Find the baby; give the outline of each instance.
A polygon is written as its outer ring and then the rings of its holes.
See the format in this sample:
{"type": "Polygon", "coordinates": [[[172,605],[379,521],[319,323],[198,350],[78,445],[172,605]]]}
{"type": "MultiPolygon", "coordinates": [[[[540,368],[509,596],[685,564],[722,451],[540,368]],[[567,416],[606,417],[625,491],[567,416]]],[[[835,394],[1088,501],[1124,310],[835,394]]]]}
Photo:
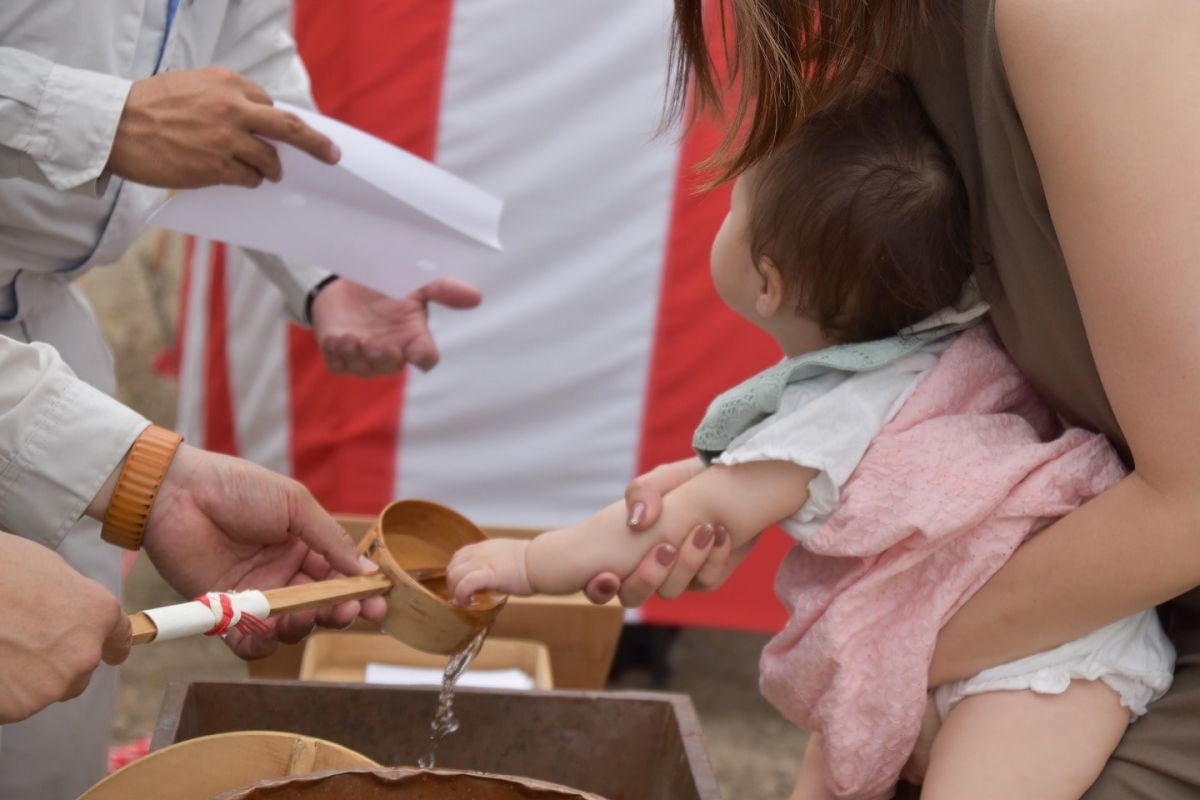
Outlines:
{"type": "MultiPolygon", "coordinates": [[[[697,525],[720,524],[737,548],[776,523],[800,542],[781,566],[777,587],[791,621],[763,652],[762,689],[786,716],[813,732],[793,798],[888,797],[916,738],[925,704],[928,663],[938,629],[1026,538],[1121,478],[1121,464],[1102,437],[1076,429],[1063,431],[996,344],[973,291],[968,202],[955,166],[908,85],[896,79],[855,103],[813,115],[765,161],[736,180],[728,214],[711,248],[711,276],[724,303],[777,340],[785,360],[714,400],[693,441],[707,467],[664,497],[660,518],[647,532],[630,533],[623,501],[572,527],[548,532],[531,541],[498,539],[461,549],[448,567],[448,587],[462,605],[477,591],[560,594],[578,591],[600,572],[629,576],[649,550],[665,541],[678,546],[697,525]]],[[[1078,798],[1095,778],[1128,724],[1169,687],[1174,656],[1153,612],[1147,611],[1054,649],[938,689],[933,697],[944,724],[936,739],[923,797],[1078,798]]]]}

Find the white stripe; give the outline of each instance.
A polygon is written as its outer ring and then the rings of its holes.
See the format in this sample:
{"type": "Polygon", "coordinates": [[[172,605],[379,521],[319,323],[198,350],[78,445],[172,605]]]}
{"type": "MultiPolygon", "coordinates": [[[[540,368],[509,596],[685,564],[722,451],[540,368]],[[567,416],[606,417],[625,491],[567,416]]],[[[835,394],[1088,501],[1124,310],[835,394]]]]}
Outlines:
{"type": "Polygon", "coordinates": [[[675,137],[654,137],[662,110],[671,8],[667,0],[614,3],[609,0],[511,0],[505,3],[457,2],[455,6],[439,130],[438,162],[505,199],[504,253],[471,275],[486,295],[483,308],[467,313],[434,311],[433,328],[444,358],[433,374],[411,376],[404,409],[397,495],[438,498],[483,523],[546,526],[571,522],[616,499],[635,468],[677,161],[675,137]]]}
{"type": "Polygon", "coordinates": [[[253,264],[240,249],[229,247],[226,276],[230,345],[227,351],[237,439],[241,456],[284,474],[291,474],[289,439],[291,430],[288,374],[287,369],[287,331],[282,294],[253,264]]]}
{"type": "Polygon", "coordinates": [[[182,354],[180,368],[176,429],[190,444],[204,446],[204,414],[207,390],[205,361],[208,344],[208,311],[211,244],[205,240],[198,240],[194,249],[188,292],[185,301],[187,305],[185,326],[182,332],[182,354]]]}

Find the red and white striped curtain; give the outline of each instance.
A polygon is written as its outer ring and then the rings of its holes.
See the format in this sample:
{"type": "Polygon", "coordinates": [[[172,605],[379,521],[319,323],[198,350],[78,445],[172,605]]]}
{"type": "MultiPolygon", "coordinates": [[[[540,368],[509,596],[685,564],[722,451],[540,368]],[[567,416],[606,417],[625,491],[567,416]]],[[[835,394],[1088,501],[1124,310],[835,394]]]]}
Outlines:
{"type": "MultiPolygon", "coordinates": [[[[699,194],[693,165],[711,153],[720,135],[715,125],[699,125],[685,136],[656,135],[663,106],[671,13],[669,0],[356,0],[346,3],[300,0],[295,8],[295,31],[320,110],[442,165],[504,199],[503,255],[468,277],[485,292],[484,306],[469,312],[434,310],[431,323],[443,357],[435,371],[367,380],[326,372],[310,332],[285,323],[279,294],[234,249],[202,240],[188,244],[178,425],[192,442],[249,458],[302,480],[331,511],[372,514],[396,497],[424,497],[447,503],[482,524],[550,527],[575,522],[618,498],[629,478],[665,461],[687,457],[692,429],[713,396],[779,358],[774,343],[723,307],[710,284],[709,245],[728,205],[728,188],[699,194]]],[[[773,530],[723,590],[667,602],[655,599],[641,611],[644,621],[775,631],[785,618],[772,590],[774,571],[789,541],[773,530]]]]}

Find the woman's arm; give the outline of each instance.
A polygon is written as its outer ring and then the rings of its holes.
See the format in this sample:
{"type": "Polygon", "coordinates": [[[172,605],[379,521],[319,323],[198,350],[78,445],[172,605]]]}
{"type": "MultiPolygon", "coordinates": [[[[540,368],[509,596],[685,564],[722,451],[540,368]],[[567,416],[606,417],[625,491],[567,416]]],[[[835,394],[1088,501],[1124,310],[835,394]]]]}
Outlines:
{"type": "Polygon", "coordinates": [[[1051,215],[1065,256],[1101,379],[1137,463],[1134,474],[1029,542],[948,624],[940,636],[930,675],[934,684],[970,675],[980,669],[1059,644],[1129,614],[1164,601],[1200,584],[1200,260],[1200,107],[1195,90],[1200,80],[1200,4],[1163,0],[1128,3],[1116,0],[997,0],[996,20],[1003,61],[1042,177],[1051,215]]]}
{"type": "Polygon", "coordinates": [[[651,550],[665,543],[678,547],[697,526],[723,526],[734,548],[749,541],[765,528],[794,513],[808,500],[807,486],[817,472],[785,461],[762,461],[729,466],[713,466],[699,473],[665,496],[659,517],[642,533],[629,530],[625,501],[616,502],[578,525],[548,532],[529,541],[495,539],[458,550],[448,569],[448,582],[453,596],[462,604],[475,592],[488,589],[520,594],[534,593],[563,594],[581,590],[601,571],[624,577],[630,574],[651,550]]]}

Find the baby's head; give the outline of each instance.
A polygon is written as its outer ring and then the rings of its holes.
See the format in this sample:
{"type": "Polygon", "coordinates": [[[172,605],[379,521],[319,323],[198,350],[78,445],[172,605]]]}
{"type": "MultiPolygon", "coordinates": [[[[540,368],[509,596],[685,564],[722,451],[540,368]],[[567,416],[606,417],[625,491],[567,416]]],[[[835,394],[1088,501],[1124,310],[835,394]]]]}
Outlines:
{"type": "Polygon", "coordinates": [[[737,180],[729,214],[712,247],[712,271],[718,291],[729,307],[774,335],[790,356],[835,343],[885,338],[955,301],[973,268],[967,195],[954,163],[908,83],[894,79],[854,103],[812,115],[769,156],[737,180]]]}

